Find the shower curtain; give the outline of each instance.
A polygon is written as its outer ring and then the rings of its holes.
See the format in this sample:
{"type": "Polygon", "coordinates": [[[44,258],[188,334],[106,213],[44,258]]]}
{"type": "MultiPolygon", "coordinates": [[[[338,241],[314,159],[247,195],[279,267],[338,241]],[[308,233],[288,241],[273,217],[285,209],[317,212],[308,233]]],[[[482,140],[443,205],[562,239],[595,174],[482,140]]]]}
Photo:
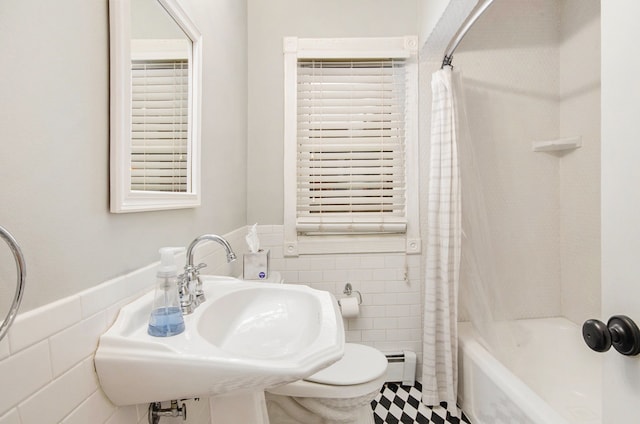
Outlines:
{"type": "Polygon", "coordinates": [[[456,106],[453,83],[456,78],[450,67],[445,67],[432,75],[431,151],[429,185],[425,290],[424,315],[422,393],[424,403],[428,405],[436,405],[445,400],[451,413],[457,414],[456,401],[457,393],[457,305],[461,247],[461,206],[460,173],[458,161],[456,106]]]}

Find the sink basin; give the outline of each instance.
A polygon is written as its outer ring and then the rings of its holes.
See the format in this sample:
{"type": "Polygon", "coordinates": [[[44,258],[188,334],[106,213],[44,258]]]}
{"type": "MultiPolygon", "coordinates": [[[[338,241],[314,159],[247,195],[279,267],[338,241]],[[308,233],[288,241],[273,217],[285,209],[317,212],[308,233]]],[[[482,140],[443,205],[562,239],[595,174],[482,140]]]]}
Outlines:
{"type": "Polygon", "coordinates": [[[244,281],[227,277],[202,276],[206,300],[193,314],[185,316],[185,332],[171,337],[153,337],[147,334],[148,319],[153,299],[153,291],[122,308],[113,326],[101,337],[95,357],[96,370],[103,390],[115,405],[125,405],[262,390],[309,376],[341,358],[344,350],[344,331],[336,300],[330,293],[312,289],[307,286],[244,281]]]}
{"type": "Polygon", "coordinates": [[[204,339],[223,351],[240,357],[257,359],[286,358],[295,355],[313,343],[320,333],[323,323],[320,318],[317,298],[306,291],[298,291],[288,290],[285,296],[280,289],[267,290],[261,286],[234,292],[216,300],[203,312],[197,325],[197,329],[204,339]]]}

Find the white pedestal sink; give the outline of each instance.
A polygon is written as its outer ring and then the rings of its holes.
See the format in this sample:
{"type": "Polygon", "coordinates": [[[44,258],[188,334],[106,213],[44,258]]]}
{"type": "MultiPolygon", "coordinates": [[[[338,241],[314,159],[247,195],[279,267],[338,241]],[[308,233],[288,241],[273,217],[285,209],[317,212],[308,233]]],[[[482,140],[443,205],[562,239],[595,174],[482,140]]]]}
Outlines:
{"type": "Polygon", "coordinates": [[[270,424],[267,412],[264,394],[262,390],[248,393],[244,393],[216,396],[209,399],[211,424],[217,424],[239,423],[254,424],[270,424]]]}
{"type": "MultiPolygon", "coordinates": [[[[244,398],[253,402],[260,399],[264,389],[304,378],[313,374],[341,358],[344,351],[344,329],[336,300],[330,293],[312,289],[306,286],[243,281],[227,277],[202,276],[207,301],[200,305],[195,312],[184,317],[186,330],[182,333],[171,337],[152,337],[146,333],[153,297],[153,291],[122,308],[116,322],[101,338],[95,357],[96,370],[103,390],[115,405],[127,405],[196,397],[228,395],[228,400],[244,398]]],[[[217,413],[228,413],[224,409],[225,402],[221,401],[222,409],[217,413]]]]}

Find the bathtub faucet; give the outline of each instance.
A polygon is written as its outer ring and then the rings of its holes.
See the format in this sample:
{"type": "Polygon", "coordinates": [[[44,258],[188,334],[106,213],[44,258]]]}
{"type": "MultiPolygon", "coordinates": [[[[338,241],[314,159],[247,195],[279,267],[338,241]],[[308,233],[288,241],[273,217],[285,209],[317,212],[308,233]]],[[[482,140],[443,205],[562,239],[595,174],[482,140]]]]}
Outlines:
{"type": "Polygon", "coordinates": [[[223,237],[213,234],[204,234],[194,239],[188,247],[186,254],[187,261],[184,268],[184,272],[181,276],[179,287],[179,298],[183,314],[188,314],[194,311],[197,306],[206,300],[204,293],[200,276],[200,269],[206,267],[206,264],[202,263],[194,266],[194,253],[195,247],[204,241],[213,241],[222,245],[226,252],[227,262],[231,262],[236,259],[236,255],[233,251],[230,245],[223,237]]]}

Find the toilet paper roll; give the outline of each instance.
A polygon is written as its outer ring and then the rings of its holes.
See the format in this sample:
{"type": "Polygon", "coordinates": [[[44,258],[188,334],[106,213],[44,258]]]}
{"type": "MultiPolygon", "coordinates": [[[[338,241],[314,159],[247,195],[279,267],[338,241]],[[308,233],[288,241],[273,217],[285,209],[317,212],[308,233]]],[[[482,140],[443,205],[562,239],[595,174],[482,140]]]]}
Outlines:
{"type": "Polygon", "coordinates": [[[354,296],[355,297],[347,297],[340,299],[340,305],[342,316],[345,318],[351,318],[359,316],[359,309],[358,298],[354,296]]]}

